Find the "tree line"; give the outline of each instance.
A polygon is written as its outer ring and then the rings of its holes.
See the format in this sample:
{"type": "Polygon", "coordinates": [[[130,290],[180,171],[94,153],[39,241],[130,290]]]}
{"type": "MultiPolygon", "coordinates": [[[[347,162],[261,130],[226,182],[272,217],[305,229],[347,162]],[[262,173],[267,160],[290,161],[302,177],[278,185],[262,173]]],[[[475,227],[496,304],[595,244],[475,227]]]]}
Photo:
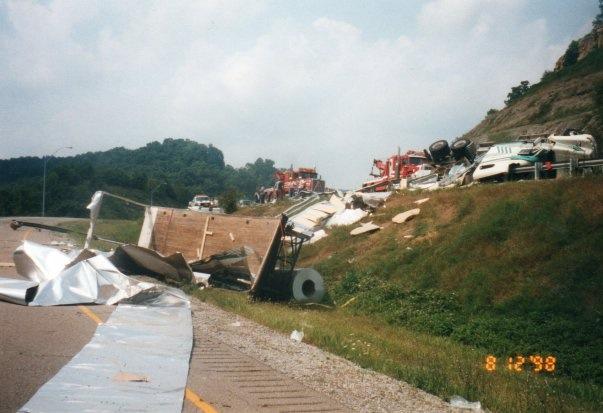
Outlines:
{"type": "MultiPolygon", "coordinates": [[[[251,196],[260,185],[272,185],[275,169],[273,160],[260,158],[240,168],[235,168],[225,163],[222,151],[212,145],[201,144],[187,139],[166,139],[162,142],[152,142],[143,147],[133,150],[120,147],[102,152],[90,152],[70,157],[47,158],[46,195],[46,216],[86,217],[88,212],[85,208],[95,190],[105,190],[148,204],[152,195],[154,204],[178,207],[185,207],[195,194],[200,193],[215,196],[234,191],[242,196],[251,196]]],[[[37,157],[21,157],[0,161],[0,216],[32,215],[36,216],[41,214],[43,170],[44,159],[37,157]]],[[[127,209],[110,203],[109,210],[103,209],[103,213],[117,217],[126,218],[129,213],[127,209]]]]}

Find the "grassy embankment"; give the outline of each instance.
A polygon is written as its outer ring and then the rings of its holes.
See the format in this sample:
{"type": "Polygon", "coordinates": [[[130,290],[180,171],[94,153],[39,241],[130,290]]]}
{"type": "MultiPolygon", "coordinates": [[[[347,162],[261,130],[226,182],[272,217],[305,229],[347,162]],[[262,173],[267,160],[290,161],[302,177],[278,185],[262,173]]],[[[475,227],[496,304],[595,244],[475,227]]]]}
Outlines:
{"type": "MultiPolygon", "coordinates": [[[[135,220],[103,219],[98,219],[94,234],[103,238],[119,242],[137,244],[143,219],[135,220]]],[[[89,225],[89,221],[71,221],[60,223],[59,226],[78,232],[80,234],[70,234],[70,238],[79,246],[83,246],[85,238],[84,234],[88,232],[89,225]]],[[[117,245],[103,241],[93,241],[91,247],[98,250],[108,251],[117,245]]]]}
{"type": "Polygon", "coordinates": [[[253,205],[245,207],[241,207],[233,213],[233,215],[242,216],[261,217],[259,216],[272,217],[277,216],[290,207],[296,203],[287,198],[285,198],[273,203],[258,205],[253,205]]]}
{"type": "Polygon", "coordinates": [[[370,218],[384,227],[380,232],[367,236],[349,237],[349,228],[336,229],[325,239],[305,248],[300,266],[315,266],[323,275],[329,292],[325,304],[333,305],[333,310],[282,303],[249,302],[245,295],[214,289],[196,293],[200,298],[286,333],[294,329],[304,329],[306,341],[372,369],[406,381],[443,398],[458,394],[471,400],[478,400],[493,411],[601,411],[603,396],[603,336],[601,327],[603,258],[603,180],[599,177],[541,182],[521,182],[442,191],[428,194],[406,193],[397,196],[370,218]],[[555,373],[532,373],[529,365],[521,372],[508,372],[504,359],[517,355],[553,355],[558,359],[555,373]],[[431,197],[415,220],[401,225],[391,224],[391,216],[416,206],[412,201],[425,196],[431,197]],[[495,354],[499,361],[496,372],[485,372],[484,361],[487,354],[495,354]]]}

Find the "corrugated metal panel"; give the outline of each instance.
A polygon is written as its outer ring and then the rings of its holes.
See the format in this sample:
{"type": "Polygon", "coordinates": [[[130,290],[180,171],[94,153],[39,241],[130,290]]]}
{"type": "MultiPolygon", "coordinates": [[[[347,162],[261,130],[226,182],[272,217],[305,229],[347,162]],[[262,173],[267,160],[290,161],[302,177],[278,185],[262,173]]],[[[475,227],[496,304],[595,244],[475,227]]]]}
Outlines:
{"type": "Polygon", "coordinates": [[[185,387],[187,379],[192,340],[191,312],[188,303],[176,294],[168,294],[177,306],[167,306],[155,297],[156,306],[120,304],[105,324],[99,326],[93,338],[82,350],[34,395],[20,411],[25,412],[93,412],[144,411],[181,412],[185,387]]]}

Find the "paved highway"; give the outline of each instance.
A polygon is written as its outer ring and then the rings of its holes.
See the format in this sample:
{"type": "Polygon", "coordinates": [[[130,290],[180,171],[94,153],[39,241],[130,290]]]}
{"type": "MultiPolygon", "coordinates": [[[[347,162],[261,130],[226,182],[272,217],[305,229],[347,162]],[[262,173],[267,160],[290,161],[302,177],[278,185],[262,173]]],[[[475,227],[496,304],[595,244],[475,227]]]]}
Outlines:
{"type": "MultiPolygon", "coordinates": [[[[202,312],[196,310],[193,302],[194,343],[183,412],[340,412],[349,410],[325,395],[310,389],[252,357],[222,342],[218,338],[202,334],[200,326],[204,322],[202,312]]],[[[0,302],[0,398],[0,412],[13,412],[25,404],[38,388],[55,375],[91,338],[99,322],[105,321],[114,310],[115,306],[90,305],[80,306],[30,307],[0,302]]],[[[10,219],[0,219],[0,276],[20,278],[11,264],[13,251],[25,239],[41,243],[65,240],[62,235],[25,228],[15,231],[9,228],[10,219]]],[[[53,225],[66,219],[46,218],[35,218],[37,222],[53,225]]]]}

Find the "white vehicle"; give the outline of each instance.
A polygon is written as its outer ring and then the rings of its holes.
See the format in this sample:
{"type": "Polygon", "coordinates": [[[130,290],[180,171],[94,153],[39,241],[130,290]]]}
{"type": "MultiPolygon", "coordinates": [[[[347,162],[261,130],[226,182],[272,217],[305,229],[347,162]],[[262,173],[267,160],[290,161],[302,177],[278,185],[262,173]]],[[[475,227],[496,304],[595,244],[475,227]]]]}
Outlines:
{"type": "Polygon", "coordinates": [[[486,153],[473,173],[473,181],[498,180],[503,179],[513,167],[530,166],[537,162],[566,162],[573,158],[581,160],[595,158],[597,150],[595,140],[591,135],[585,134],[564,136],[552,135],[546,138],[542,137],[534,140],[527,140],[494,145],[486,153]]]}
{"type": "Polygon", "coordinates": [[[222,213],[222,211],[219,207],[219,203],[217,199],[204,194],[197,194],[189,204],[188,209],[194,211],[216,213],[222,213]]]}

